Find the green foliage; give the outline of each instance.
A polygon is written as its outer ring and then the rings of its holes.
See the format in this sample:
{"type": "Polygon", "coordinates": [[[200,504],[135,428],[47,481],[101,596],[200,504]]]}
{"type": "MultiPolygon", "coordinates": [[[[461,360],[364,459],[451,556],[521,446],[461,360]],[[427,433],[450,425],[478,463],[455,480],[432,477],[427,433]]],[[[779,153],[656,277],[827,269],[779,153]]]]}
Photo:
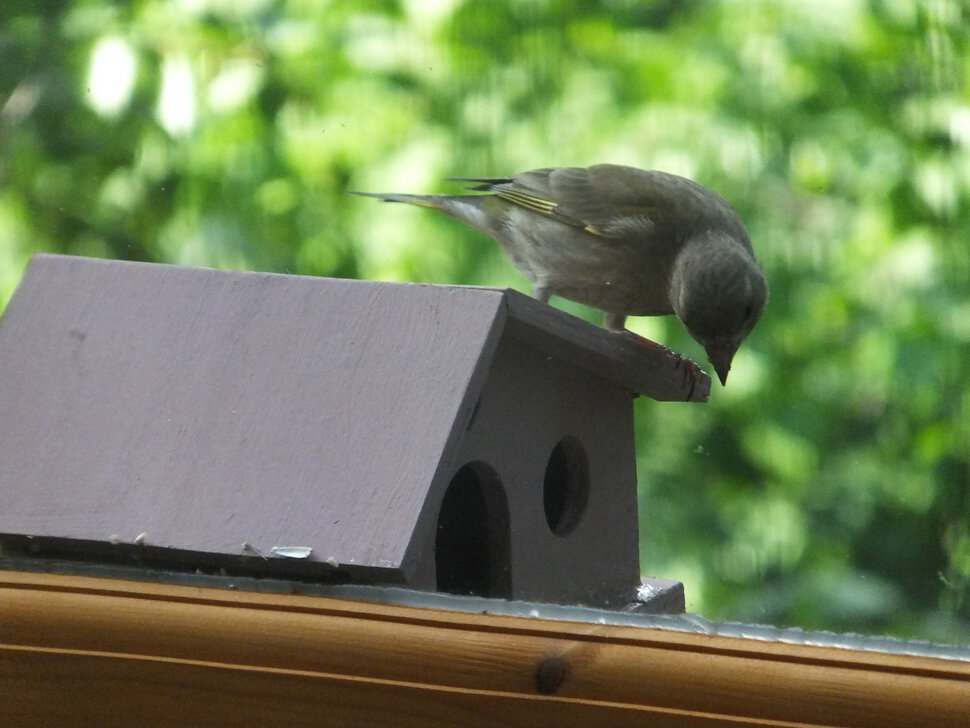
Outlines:
{"type": "MultiPolygon", "coordinates": [[[[104,2],[68,0],[44,3],[6,2],[0,8],[0,303],[9,298],[30,253],[42,251],[347,277],[527,286],[491,242],[441,215],[349,197],[346,191],[441,191],[448,176],[499,175],[534,167],[611,161],[685,174],[721,191],[746,219],[773,290],[768,312],[735,361],[729,385],[704,406],[638,403],[644,571],[685,580],[691,609],[714,617],[970,642],[970,354],[970,10],[958,1],[755,2],[464,0],[104,2]]],[[[674,321],[634,321],[635,328],[697,358],[703,354],[674,321]]]]}

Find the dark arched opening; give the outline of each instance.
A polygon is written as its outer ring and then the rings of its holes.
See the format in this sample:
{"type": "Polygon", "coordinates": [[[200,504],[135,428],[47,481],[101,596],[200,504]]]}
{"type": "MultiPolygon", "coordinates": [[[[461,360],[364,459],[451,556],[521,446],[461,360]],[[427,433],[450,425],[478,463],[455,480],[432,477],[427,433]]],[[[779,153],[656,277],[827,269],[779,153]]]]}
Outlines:
{"type": "Polygon", "coordinates": [[[442,500],[438,517],[435,548],[437,590],[446,593],[489,597],[508,598],[511,592],[510,569],[510,530],[507,498],[499,477],[491,467],[479,460],[465,465],[456,472],[442,500]]]}

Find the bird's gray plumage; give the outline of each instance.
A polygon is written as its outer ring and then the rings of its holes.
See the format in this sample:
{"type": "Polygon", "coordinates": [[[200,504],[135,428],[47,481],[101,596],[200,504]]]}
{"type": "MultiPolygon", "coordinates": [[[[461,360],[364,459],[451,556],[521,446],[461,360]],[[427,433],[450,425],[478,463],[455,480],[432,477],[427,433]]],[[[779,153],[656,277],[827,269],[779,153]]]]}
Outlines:
{"type": "Polygon", "coordinates": [[[487,194],[461,195],[370,194],[388,201],[405,202],[438,209],[495,238],[520,270],[534,283],[533,295],[544,301],[555,295],[605,310],[607,328],[622,330],[626,315],[677,315],[690,334],[704,346],[723,384],[736,350],[761,316],[767,296],[767,283],[756,262],[747,230],[730,204],[715,192],[691,180],[667,173],[603,164],[585,168],[547,168],[528,171],[504,179],[455,178],[476,184],[473,189],[487,194]]]}

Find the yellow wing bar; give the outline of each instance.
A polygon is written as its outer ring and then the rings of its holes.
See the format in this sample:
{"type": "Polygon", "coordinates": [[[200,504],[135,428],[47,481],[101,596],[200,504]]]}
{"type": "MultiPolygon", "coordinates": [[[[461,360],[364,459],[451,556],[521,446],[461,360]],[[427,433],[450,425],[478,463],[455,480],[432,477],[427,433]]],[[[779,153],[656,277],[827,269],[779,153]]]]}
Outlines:
{"type": "Polygon", "coordinates": [[[509,188],[494,189],[493,192],[498,196],[511,202],[541,214],[552,216],[558,204],[550,200],[538,196],[522,189],[509,187],[509,188]]]}

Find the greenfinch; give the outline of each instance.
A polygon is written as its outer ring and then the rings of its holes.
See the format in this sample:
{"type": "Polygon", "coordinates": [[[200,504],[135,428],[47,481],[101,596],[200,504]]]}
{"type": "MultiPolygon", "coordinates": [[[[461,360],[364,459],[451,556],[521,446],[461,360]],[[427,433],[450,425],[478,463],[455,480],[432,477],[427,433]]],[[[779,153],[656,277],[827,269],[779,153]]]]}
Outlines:
{"type": "Polygon", "coordinates": [[[535,169],[505,178],[452,178],[456,181],[477,183],[471,189],[486,194],[436,195],[356,193],[437,209],[494,238],[520,270],[534,283],[533,296],[544,303],[554,295],[604,310],[606,329],[623,332],[626,316],[675,315],[705,351],[723,386],[736,351],[760,318],[767,301],[767,280],[757,263],[746,228],[731,205],[717,193],[689,179],[668,173],[610,164],[601,164],[584,168],[571,167],[535,169]]]}

